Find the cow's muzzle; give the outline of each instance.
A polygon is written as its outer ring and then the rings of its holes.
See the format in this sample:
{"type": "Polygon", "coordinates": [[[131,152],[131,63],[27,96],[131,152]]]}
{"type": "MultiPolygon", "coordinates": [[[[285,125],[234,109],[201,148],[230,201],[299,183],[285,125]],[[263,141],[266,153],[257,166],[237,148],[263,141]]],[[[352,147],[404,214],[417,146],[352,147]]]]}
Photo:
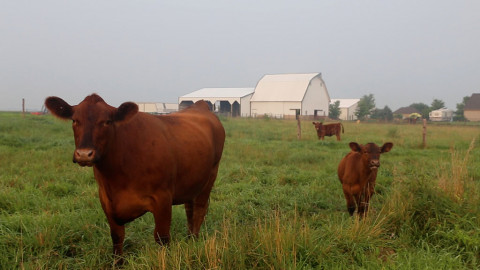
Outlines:
{"type": "Polygon", "coordinates": [[[380,167],[380,163],[379,160],[372,160],[369,162],[369,166],[371,170],[376,170],[380,167]]]}
{"type": "Polygon", "coordinates": [[[74,153],[73,162],[78,164],[83,167],[84,166],[93,166],[93,163],[94,165],[96,155],[94,154],[96,153],[94,149],[76,149],[74,153]]]}

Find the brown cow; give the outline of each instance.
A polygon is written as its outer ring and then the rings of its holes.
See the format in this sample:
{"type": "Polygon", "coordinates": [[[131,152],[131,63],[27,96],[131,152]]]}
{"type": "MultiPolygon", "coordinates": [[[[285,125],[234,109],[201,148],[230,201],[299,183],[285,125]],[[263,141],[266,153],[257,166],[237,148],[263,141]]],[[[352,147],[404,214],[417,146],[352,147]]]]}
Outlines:
{"type": "Polygon", "coordinates": [[[324,136],[331,136],[336,135],[337,141],[341,140],[340,136],[340,132],[344,133],[343,123],[340,123],[324,124],[320,122],[312,122],[316,129],[318,138],[322,140],[324,140],[324,136]]]}
{"type": "Polygon", "coordinates": [[[45,102],[46,107],[58,118],[71,119],[73,128],[76,149],[73,156],[73,161],[81,166],[93,166],[94,175],[99,188],[99,197],[110,226],[114,255],[122,255],[125,232],[124,225],[148,212],[153,213],[155,222],[154,237],[157,243],[164,244],[169,243],[172,212],[172,205],[184,204],[187,217],[189,233],[198,237],[199,230],[206,214],[210,192],[216,178],[224,145],[225,131],[220,121],[209,109],[208,105],[203,101],[199,101],[185,110],[165,116],[155,116],[138,111],[138,106],[131,102],[122,103],[117,109],[109,105],[99,96],[95,94],[86,97],[79,105],[71,106],[59,97],[48,97],[45,102]]]}
{"type": "Polygon", "coordinates": [[[352,151],[343,158],[339,164],[338,169],[338,176],[343,188],[344,195],[347,203],[347,208],[350,215],[352,216],[357,206],[358,208],[358,214],[362,215],[368,213],[368,204],[371,197],[373,195],[378,169],[380,165],[380,154],[388,152],[392,149],[393,143],[387,142],[381,148],[372,142],[365,145],[360,145],[355,142],[350,142],[349,145],[352,151]]]}

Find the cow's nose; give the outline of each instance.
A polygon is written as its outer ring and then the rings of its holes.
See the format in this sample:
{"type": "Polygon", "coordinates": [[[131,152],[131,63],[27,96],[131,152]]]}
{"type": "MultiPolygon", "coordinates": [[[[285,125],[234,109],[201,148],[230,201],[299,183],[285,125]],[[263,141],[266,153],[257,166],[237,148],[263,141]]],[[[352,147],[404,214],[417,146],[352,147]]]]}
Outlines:
{"type": "Polygon", "coordinates": [[[370,163],[370,167],[379,167],[380,165],[380,164],[379,160],[371,160],[370,163]]]}
{"type": "Polygon", "coordinates": [[[76,149],[74,153],[74,162],[76,162],[80,165],[84,166],[86,165],[88,166],[92,164],[94,160],[95,156],[95,150],[93,149],[76,149]]]}

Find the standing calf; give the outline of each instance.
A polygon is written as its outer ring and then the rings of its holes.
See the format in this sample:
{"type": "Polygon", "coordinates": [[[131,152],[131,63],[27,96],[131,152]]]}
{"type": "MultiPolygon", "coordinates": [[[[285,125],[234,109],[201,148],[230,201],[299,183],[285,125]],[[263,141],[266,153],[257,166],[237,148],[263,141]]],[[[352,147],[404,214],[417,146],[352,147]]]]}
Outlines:
{"type": "Polygon", "coordinates": [[[318,138],[322,140],[324,140],[324,136],[331,136],[335,135],[337,139],[337,141],[341,141],[340,134],[341,132],[344,133],[344,129],[342,123],[322,124],[324,123],[318,122],[312,122],[316,129],[318,138]]]}
{"type": "Polygon", "coordinates": [[[338,176],[341,183],[347,204],[347,208],[350,215],[352,215],[357,207],[358,209],[358,214],[362,215],[368,213],[368,204],[371,197],[373,195],[378,169],[380,165],[380,154],[388,152],[392,149],[394,143],[388,142],[381,147],[380,147],[373,143],[369,143],[365,145],[360,145],[355,142],[350,142],[349,145],[352,151],[345,156],[340,162],[338,168],[338,176]]]}

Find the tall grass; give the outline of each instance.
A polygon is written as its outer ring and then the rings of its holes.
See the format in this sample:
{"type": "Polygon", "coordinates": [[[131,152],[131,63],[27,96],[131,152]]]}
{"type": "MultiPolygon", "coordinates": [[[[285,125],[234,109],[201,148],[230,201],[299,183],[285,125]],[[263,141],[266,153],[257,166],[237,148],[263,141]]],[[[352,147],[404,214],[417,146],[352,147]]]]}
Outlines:
{"type": "MultiPolygon", "coordinates": [[[[126,232],[124,269],[459,269],[480,268],[480,250],[479,167],[480,154],[476,143],[480,128],[475,125],[429,125],[427,129],[427,148],[423,150],[421,125],[369,124],[344,122],[345,131],[339,143],[331,136],[319,142],[311,122],[302,122],[302,140],[297,140],[297,121],[266,119],[225,119],[223,121],[227,134],[223,159],[211,198],[209,211],[198,239],[188,238],[183,207],[173,206],[172,241],[168,247],[160,247],[153,239],[153,216],[147,214],[127,225],[126,232]],[[371,211],[366,218],[349,217],[336,171],[337,164],[349,150],[349,141],[383,143],[389,141],[395,143],[392,151],[382,156],[375,194],[371,201],[371,211]]],[[[49,117],[0,113],[0,265],[2,269],[114,269],[109,229],[97,197],[97,188],[91,169],[79,167],[71,162],[73,140],[70,124],[49,117]]]]}

